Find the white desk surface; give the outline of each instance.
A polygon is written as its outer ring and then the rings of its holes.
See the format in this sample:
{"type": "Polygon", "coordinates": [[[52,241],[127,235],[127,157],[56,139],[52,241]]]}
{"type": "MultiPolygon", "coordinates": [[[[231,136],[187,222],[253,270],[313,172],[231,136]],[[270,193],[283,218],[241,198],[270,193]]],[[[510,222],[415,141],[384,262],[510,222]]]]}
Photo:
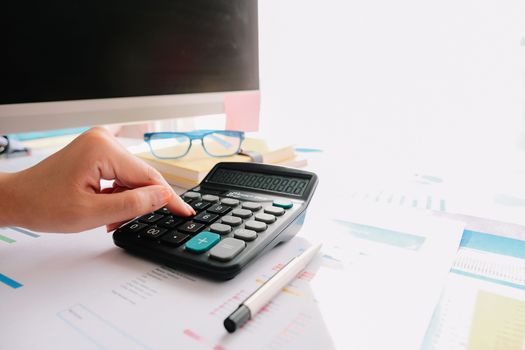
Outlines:
{"type": "MultiPolygon", "coordinates": [[[[301,236],[311,240],[316,240],[319,232],[324,230],[315,225],[316,219],[330,217],[331,211],[325,203],[332,203],[339,206],[348,204],[348,207],[360,211],[365,208],[378,212],[418,213],[415,216],[428,211],[427,206],[434,210],[432,215],[450,217],[448,211],[452,207],[452,199],[448,200],[451,190],[442,185],[444,181],[426,183],[422,180],[433,176],[423,178],[410,170],[400,174],[389,173],[387,179],[376,174],[369,174],[362,168],[355,171],[346,171],[347,167],[331,158],[329,152],[308,154],[309,168],[317,172],[321,180],[316,196],[308,211],[306,226],[311,228],[302,231],[301,236]],[[439,205],[435,208],[433,203],[441,203],[442,197],[447,200],[444,208],[439,205]]],[[[347,344],[352,344],[345,335],[347,325],[341,315],[334,311],[334,303],[326,302],[326,295],[333,294],[340,303],[347,305],[349,296],[354,290],[348,286],[340,285],[335,294],[332,286],[326,285],[331,277],[332,285],[334,276],[322,278],[318,276],[312,281],[320,299],[322,311],[318,310],[312,311],[326,320],[320,324],[321,334],[329,334],[322,345],[329,347],[346,348],[347,344]]],[[[20,170],[45,157],[50,151],[37,152],[30,158],[16,158],[0,161],[0,171],[15,171],[20,170]]],[[[524,239],[525,233],[522,227],[511,224],[504,224],[492,221],[482,223],[464,215],[455,215],[455,217],[486,228],[491,222],[494,229],[502,229],[509,235],[524,239]]],[[[107,252],[109,247],[114,248],[109,239],[101,242],[99,238],[90,251],[92,255],[96,249],[107,252]]],[[[328,233],[323,232],[324,239],[334,248],[335,244],[328,233]]],[[[74,254],[67,254],[58,263],[74,259],[74,254]]],[[[74,244],[75,235],[68,235],[67,240],[69,245],[74,244]]],[[[83,240],[89,241],[89,234],[78,237],[78,241],[83,240]]],[[[9,321],[0,317],[0,324],[9,321]]],[[[73,312],[86,312],[82,308],[73,312]]],[[[109,274],[108,280],[116,277],[109,274]]],[[[498,217],[506,217],[498,213],[498,217]]],[[[101,263],[105,261],[102,255],[101,263]]],[[[67,293],[67,287],[62,293],[67,293]]],[[[512,212],[512,208],[505,208],[512,212]]],[[[60,344],[67,344],[67,340],[60,344]]],[[[84,313],[84,317],[90,316],[84,313]]]]}

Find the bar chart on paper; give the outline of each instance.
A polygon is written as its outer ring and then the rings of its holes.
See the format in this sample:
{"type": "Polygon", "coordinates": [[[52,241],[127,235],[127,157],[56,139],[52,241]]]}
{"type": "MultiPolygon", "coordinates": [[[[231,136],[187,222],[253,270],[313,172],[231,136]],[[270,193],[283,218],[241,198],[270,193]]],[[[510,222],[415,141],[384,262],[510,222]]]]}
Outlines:
{"type": "Polygon", "coordinates": [[[7,244],[11,244],[22,241],[26,239],[32,239],[40,237],[40,235],[30,230],[16,227],[0,227],[0,244],[4,243],[7,244]]]}
{"type": "MultiPolygon", "coordinates": [[[[40,237],[40,235],[32,231],[26,229],[15,227],[0,227],[0,250],[5,249],[10,249],[15,247],[17,243],[23,242],[27,240],[32,240],[36,238],[40,237]]],[[[0,272],[0,285],[6,287],[14,289],[21,288],[24,284],[19,281],[7,271],[5,266],[2,266],[0,272]]]]}

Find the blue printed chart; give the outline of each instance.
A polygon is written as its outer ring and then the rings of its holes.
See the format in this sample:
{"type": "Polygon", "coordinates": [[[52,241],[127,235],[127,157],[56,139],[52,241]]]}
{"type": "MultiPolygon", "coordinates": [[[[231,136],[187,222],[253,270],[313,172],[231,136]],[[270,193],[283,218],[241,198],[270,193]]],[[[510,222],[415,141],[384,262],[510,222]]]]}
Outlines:
{"type": "MultiPolygon", "coordinates": [[[[5,227],[0,229],[0,249],[10,249],[15,247],[18,243],[33,240],[40,237],[40,235],[32,231],[26,229],[15,227],[5,227]]],[[[21,287],[24,285],[19,281],[17,281],[14,277],[10,275],[9,271],[2,270],[7,267],[3,266],[1,271],[0,269],[0,286],[5,287],[16,289],[21,287]]]]}
{"type": "Polygon", "coordinates": [[[422,349],[447,349],[458,350],[482,348],[490,349],[494,348],[521,349],[525,341],[525,241],[469,230],[465,230],[457,256],[452,267],[450,276],[434,314],[422,345],[422,349]]]}

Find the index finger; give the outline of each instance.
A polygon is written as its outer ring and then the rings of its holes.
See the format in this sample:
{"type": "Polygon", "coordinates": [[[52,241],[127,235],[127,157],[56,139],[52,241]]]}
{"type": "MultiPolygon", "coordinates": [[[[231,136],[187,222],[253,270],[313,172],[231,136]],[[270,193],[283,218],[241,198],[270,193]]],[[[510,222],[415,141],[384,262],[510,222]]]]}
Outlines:
{"type": "Polygon", "coordinates": [[[118,185],[130,188],[134,188],[152,185],[161,185],[170,189],[172,195],[166,206],[173,214],[184,216],[195,215],[194,209],[181,199],[156,169],[150,166],[133,155],[119,145],[115,156],[109,158],[107,165],[103,167],[101,176],[110,179],[114,178],[118,185]]]}

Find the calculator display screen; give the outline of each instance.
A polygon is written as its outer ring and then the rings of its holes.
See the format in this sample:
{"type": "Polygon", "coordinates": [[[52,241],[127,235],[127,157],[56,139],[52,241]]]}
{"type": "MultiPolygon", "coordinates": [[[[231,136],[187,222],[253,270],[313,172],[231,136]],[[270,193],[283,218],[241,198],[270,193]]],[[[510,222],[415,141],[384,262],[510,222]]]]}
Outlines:
{"type": "Polygon", "coordinates": [[[273,175],[250,172],[240,171],[228,169],[217,169],[208,181],[215,183],[227,185],[232,185],[249,189],[265,190],[265,191],[289,195],[302,196],[306,189],[309,182],[309,179],[278,175],[273,175]]]}

